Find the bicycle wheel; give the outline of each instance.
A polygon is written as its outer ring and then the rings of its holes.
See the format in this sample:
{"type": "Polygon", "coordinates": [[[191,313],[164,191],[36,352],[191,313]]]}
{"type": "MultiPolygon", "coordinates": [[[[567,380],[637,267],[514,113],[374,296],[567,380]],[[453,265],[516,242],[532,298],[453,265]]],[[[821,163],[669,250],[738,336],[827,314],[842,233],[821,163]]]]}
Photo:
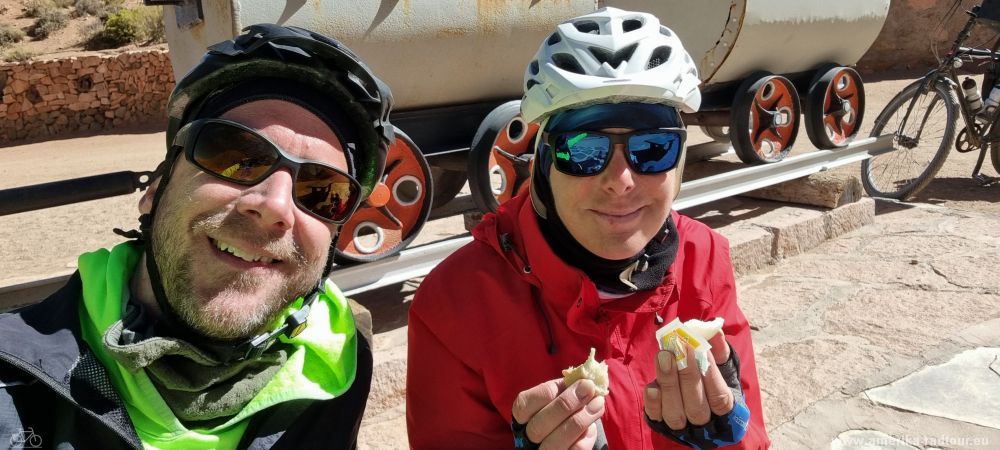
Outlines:
{"type": "Polygon", "coordinates": [[[864,161],[861,168],[862,182],[867,193],[871,196],[904,200],[916,194],[926,187],[943,165],[954,140],[955,124],[958,114],[958,101],[955,91],[943,82],[938,83],[916,99],[922,80],[918,80],[908,86],[893,98],[876,119],[870,136],[878,136],[884,133],[894,133],[893,151],[864,161]],[[912,102],[913,107],[909,117],[905,117],[912,102]]]}
{"type": "Polygon", "coordinates": [[[990,151],[991,155],[991,160],[995,171],[1000,175],[1000,145],[988,144],[991,145],[990,151]]]}

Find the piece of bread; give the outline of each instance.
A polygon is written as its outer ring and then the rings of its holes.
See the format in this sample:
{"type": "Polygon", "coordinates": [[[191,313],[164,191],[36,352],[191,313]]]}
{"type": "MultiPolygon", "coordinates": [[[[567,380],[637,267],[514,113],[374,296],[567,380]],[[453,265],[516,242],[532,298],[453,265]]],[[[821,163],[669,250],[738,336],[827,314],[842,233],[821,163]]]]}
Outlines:
{"type": "Polygon", "coordinates": [[[718,317],[710,321],[704,321],[693,319],[683,322],[676,318],[656,332],[656,338],[662,350],[669,350],[674,353],[676,366],[679,370],[684,370],[688,364],[688,357],[693,356],[698,364],[699,370],[703,376],[708,371],[708,355],[711,345],[708,341],[722,330],[725,319],[718,317]],[[689,345],[693,351],[693,355],[686,355],[684,345],[689,345]]]}
{"type": "Polygon", "coordinates": [[[592,381],[597,388],[598,394],[603,396],[609,394],[609,382],[608,367],[606,363],[595,361],[595,349],[591,347],[589,357],[585,362],[578,366],[568,368],[562,371],[564,378],[564,385],[568,387],[580,379],[588,379],[592,381]]]}
{"type": "Polygon", "coordinates": [[[701,338],[707,341],[721,331],[724,323],[724,318],[718,317],[710,321],[703,321],[696,319],[692,319],[684,322],[683,325],[687,330],[698,333],[701,338]]]}

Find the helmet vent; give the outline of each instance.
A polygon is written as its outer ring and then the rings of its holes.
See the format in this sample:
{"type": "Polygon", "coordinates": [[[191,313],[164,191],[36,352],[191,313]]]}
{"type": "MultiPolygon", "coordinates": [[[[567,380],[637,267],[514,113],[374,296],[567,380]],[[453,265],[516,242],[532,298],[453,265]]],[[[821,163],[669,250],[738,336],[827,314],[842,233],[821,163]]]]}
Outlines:
{"type": "Polygon", "coordinates": [[[616,68],[620,66],[625,61],[631,58],[638,45],[637,43],[613,53],[605,49],[594,47],[588,47],[588,49],[597,61],[604,63],[608,63],[611,67],[616,68]]]}
{"type": "Polygon", "coordinates": [[[539,65],[537,60],[533,60],[529,65],[529,70],[532,75],[537,75],[539,72],[539,65]]]}
{"type": "Polygon", "coordinates": [[[622,26],[625,33],[632,31],[639,29],[643,26],[643,21],[640,19],[628,19],[623,22],[622,26]]]}
{"type": "Polygon", "coordinates": [[[661,26],[660,29],[661,34],[667,37],[671,37],[674,35],[673,34],[670,29],[664,26],[661,26]]]}
{"type": "Polygon", "coordinates": [[[660,66],[668,61],[672,51],[671,47],[664,46],[660,46],[655,49],[652,53],[646,67],[647,70],[660,66]]]}
{"type": "Polygon", "coordinates": [[[582,33],[593,34],[600,34],[600,27],[596,22],[592,21],[581,21],[577,22],[574,22],[573,25],[578,31],[582,33]]]}
{"type": "Polygon", "coordinates": [[[555,53],[551,58],[554,64],[560,69],[578,74],[584,74],[584,70],[577,60],[571,55],[564,53],[555,53]]]}
{"type": "Polygon", "coordinates": [[[560,35],[557,33],[553,33],[547,40],[547,45],[551,46],[558,43],[562,40],[561,39],[560,35]]]}
{"type": "Polygon", "coordinates": [[[526,82],[525,92],[529,91],[532,87],[533,87],[540,84],[540,83],[533,79],[531,79],[526,82]]]}

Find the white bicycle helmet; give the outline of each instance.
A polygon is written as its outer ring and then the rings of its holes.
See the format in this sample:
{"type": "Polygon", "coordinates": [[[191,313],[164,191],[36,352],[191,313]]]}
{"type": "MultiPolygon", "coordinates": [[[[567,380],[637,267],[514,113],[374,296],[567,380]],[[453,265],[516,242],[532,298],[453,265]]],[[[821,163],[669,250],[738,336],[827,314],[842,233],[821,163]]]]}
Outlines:
{"type": "Polygon", "coordinates": [[[697,68],[678,37],[652,14],[626,11],[611,7],[605,7],[593,13],[571,19],[557,26],[557,30],[544,41],[526,70],[524,81],[525,91],[521,106],[523,120],[530,122],[539,122],[557,112],[594,103],[642,102],[668,104],[691,114],[699,109],[701,101],[697,68]]]}

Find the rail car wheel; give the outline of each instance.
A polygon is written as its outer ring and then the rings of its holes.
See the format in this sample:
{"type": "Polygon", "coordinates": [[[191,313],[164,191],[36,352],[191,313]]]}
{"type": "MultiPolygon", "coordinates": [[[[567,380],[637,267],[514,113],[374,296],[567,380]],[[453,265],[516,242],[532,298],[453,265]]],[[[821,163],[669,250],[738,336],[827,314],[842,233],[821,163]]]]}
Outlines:
{"type": "Polygon", "coordinates": [[[835,66],[820,69],[809,88],[805,104],[805,120],[806,130],[811,142],[820,149],[829,149],[845,147],[858,133],[864,115],[865,101],[865,92],[861,76],[852,68],[835,66]]]}
{"type": "Polygon", "coordinates": [[[731,141],[728,127],[720,126],[706,126],[704,125],[699,127],[705,134],[716,142],[726,144],[730,143],[731,141]]]}
{"type": "Polygon", "coordinates": [[[797,136],[800,117],[800,105],[798,95],[791,81],[781,76],[758,72],[747,78],[738,90],[734,101],[729,134],[737,154],[744,163],[751,164],[771,163],[780,161],[787,155],[797,136]]]}
{"type": "Polygon", "coordinates": [[[370,262],[396,254],[403,249],[415,238],[426,221],[432,206],[433,182],[429,165],[419,150],[406,134],[397,128],[395,142],[388,150],[385,172],[381,180],[367,200],[341,229],[335,252],[335,260],[342,263],[359,262],[370,262]]]}
{"type": "Polygon", "coordinates": [[[468,163],[468,173],[473,200],[479,209],[484,212],[494,212],[499,205],[513,197],[522,187],[530,175],[531,160],[533,155],[531,145],[538,128],[538,124],[529,124],[520,118],[520,101],[511,101],[499,106],[484,118],[472,142],[468,163]]]}

